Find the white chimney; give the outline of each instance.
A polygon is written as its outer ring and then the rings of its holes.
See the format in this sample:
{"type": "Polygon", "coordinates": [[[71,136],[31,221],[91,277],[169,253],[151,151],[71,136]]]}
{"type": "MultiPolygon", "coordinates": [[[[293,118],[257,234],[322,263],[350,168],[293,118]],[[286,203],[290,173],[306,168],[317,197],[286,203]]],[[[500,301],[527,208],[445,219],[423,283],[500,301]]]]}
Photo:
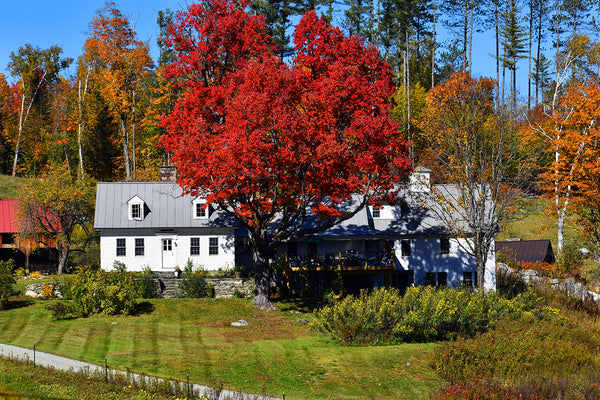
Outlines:
{"type": "Polygon", "coordinates": [[[431,170],[424,167],[419,166],[411,173],[409,178],[410,188],[410,192],[430,192],[431,188],[430,182],[431,170]]]}

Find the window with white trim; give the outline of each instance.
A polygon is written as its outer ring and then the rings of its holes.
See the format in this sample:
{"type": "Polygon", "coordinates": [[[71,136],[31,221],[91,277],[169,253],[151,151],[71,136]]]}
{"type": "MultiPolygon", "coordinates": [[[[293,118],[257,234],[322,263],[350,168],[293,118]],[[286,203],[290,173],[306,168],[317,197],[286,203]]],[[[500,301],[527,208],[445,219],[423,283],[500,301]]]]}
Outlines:
{"type": "Polygon", "coordinates": [[[372,217],[375,218],[380,218],[381,216],[381,210],[379,208],[373,207],[372,210],[372,217]]]}
{"type": "Polygon", "coordinates": [[[124,238],[117,238],[116,241],[116,255],[117,257],[121,257],[126,256],[126,239],[124,238]]]}
{"type": "Polygon", "coordinates": [[[218,255],[218,238],[216,237],[213,237],[209,238],[209,255],[218,255]]]}
{"type": "Polygon", "coordinates": [[[134,251],[135,256],[144,256],[144,238],[135,238],[135,247],[134,251]]]}
{"type": "Polygon", "coordinates": [[[476,272],[472,271],[466,271],[468,272],[463,272],[463,282],[462,282],[465,287],[472,287],[476,286],[477,282],[476,281],[476,272]]]}
{"type": "Polygon", "coordinates": [[[437,288],[441,287],[445,287],[447,286],[448,276],[447,272],[426,272],[425,283],[428,286],[437,287],[437,288]]]}
{"type": "Polygon", "coordinates": [[[198,203],[196,203],[196,210],[195,208],[196,213],[195,214],[196,218],[206,218],[206,210],[204,206],[204,204],[198,203]]]}
{"type": "Polygon", "coordinates": [[[128,206],[128,219],[131,220],[140,221],[144,219],[144,208],[145,204],[143,200],[136,195],[127,202],[128,206]]]}
{"type": "Polygon", "coordinates": [[[194,219],[205,219],[209,218],[209,205],[206,204],[206,200],[202,198],[197,198],[192,201],[192,214],[194,219]]]}
{"type": "Polygon", "coordinates": [[[190,240],[190,255],[200,255],[200,238],[198,237],[192,237],[190,240]]]}

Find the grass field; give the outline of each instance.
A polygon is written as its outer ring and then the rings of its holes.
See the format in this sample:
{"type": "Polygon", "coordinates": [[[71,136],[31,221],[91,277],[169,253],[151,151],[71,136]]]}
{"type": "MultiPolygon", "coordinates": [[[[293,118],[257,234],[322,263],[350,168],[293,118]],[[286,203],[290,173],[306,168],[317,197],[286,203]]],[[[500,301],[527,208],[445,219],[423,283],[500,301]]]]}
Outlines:
{"type": "Polygon", "coordinates": [[[15,198],[16,194],[18,190],[25,182],[26,178],[13,177],[8,175],[4,175],[0,174],[0,199],[6,199],[15,198]]]}
{"type": "MultiPolygon", "coordinates": [[[[541,198],[537,198],[528,200],[522,202],[514,215],[514,219],[508,224],[504,230],[498,233],[496,240],[505,240],[509,238],[519,238],[524,240],[547,239],[551,240],[553,248],[556,249],[557,241],[557,219],[556,215],[547,213],[548,207],[548,200],[541,198]]],[[[566,242],[575,242],[585,246],[586,243],[580,231],[579,232],[575,217],[571,212],[568,216],[565,228],[565,238],[566,242]]]]}
{"type": "Polygon", "coordinates": [[[15,307],[0,313],[0,341],[32,348],[34,340],[37,349],[99,364],[106,358],[112,367],[125,369],[183,380],[188,373],[192,381],[209,385],[222,384],[227,388],[255,393],[301,398],[319,399],[386,398],[426,398],[441,383],[429,365],[436,344],[411,344],[381,347],[342,347],[296,321],[303,317],[310,318],[310,314],[302,315],[290,312],[286,304],[279,304],[280,311],[268,313],[255,310],[247,299],[175,299],[171,300],[155,300],[144,303],[145,310],[136,316],[97,316],[72,320],[56,320],[46,308],[48,301],[12,302],[15,307]],[[247,327],[231,327],[229,323],[243,318],[250,323],[247,327]]]}

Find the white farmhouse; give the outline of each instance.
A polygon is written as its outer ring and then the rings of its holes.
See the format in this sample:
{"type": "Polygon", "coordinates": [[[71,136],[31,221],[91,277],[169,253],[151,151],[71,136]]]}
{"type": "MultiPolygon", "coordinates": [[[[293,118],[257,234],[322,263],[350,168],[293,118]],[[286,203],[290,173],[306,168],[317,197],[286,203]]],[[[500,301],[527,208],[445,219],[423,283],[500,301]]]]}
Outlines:
{"type": "MultiPolygon", "coordinates": [[[[347,288],[352,292],[364,288],[391,286],[402,288],[412,285],[424,284],[438,286],[474,285],[477,281],[475,259],[465,252],[462,239],[449,236],[439,220],[417,200],[417,193],[430,190],[427,170],[421,170],[417,179],[403,191],[396,205],[386,205],[381,208],[367,207],[348,220],[325,231],[282,246],[278,250],[278,255],[286,260],[290,268],[340,268],[347,288]]],[[[203,198],[182,195],[182,189],[172,180],[161,182],[123,182],[98,184],[94,227],[100,232],[101,268],[111,271],[115,261],[123,262],[129,271],[137,271],[148,267],[153,271],[173,271],[191,261],[195,267],[210,270],[232,268],[238,264],[252,268],[252,259],[246,232],[231,216],[205,203],[203,198]]],[[[485,289],[495,289],[495,255],[493,247],[489,253],[484,280],[485,289]]]]}

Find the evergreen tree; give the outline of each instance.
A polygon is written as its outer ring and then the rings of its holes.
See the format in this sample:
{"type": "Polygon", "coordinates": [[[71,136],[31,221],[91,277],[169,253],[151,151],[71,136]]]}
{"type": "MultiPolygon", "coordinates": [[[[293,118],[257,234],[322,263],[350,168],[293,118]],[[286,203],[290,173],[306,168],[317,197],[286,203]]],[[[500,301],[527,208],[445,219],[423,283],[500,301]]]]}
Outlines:
{"type": "Polygon", "coordinates": [[[525,43],[527,34],[522,25],[521,19],[518,12],[518,5],[516,0],[508,0],[506,12],[502,15],[504,24],[501,31],[503,52],[503,56],[502,60],[503,66],[509,70],[511,75],[510,93],[511,99],[511,107],[513,111],[513,116],[516,109],[516,78],[517,64],[518,60],[525,57],[525,43]]]}
{"type": "Polygon", "coordinates": [[[265,22],[269,36],[272,36],[274,41],[277,46],[277,54],[283,59],[290,56],[293,52],[293,48],[291,44],[291,38],[287,31],[291,26],[291,22],[290,17],[300,13],[299,7],[287,0],[252,0],[250,4],[250,8],[255,15],[261,15],[265,18],[265,22]]]}

